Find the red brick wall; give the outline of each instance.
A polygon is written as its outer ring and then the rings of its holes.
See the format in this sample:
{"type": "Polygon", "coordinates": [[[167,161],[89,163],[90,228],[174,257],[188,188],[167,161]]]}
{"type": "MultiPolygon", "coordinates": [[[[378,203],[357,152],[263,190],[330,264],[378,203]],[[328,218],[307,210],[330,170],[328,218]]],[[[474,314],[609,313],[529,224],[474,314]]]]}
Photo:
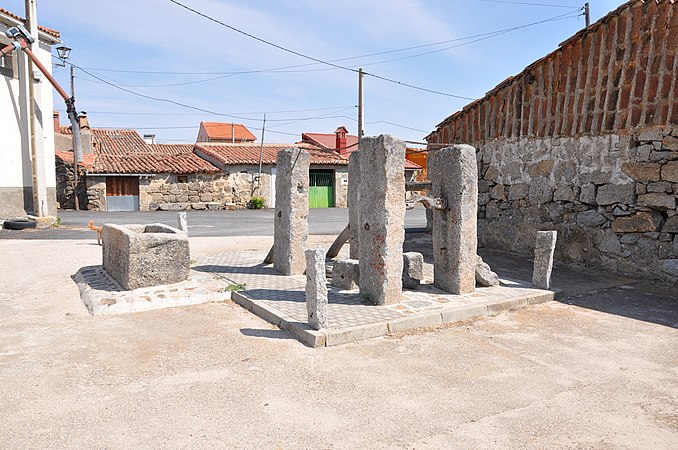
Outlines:
{"type": "Polygon", "coordinates": [[[467,143],[478,144],[497,139],[533,138],[621,133],[648,127],[678,124],[678,88],[677,83],[678,63],[678,3],[634,0],[626,3],[602,19],[563,43],[560,48],[529,66],[520,74],[503,82],[485,96],[449,117],[427,138],[430,143],[467,143]]]}

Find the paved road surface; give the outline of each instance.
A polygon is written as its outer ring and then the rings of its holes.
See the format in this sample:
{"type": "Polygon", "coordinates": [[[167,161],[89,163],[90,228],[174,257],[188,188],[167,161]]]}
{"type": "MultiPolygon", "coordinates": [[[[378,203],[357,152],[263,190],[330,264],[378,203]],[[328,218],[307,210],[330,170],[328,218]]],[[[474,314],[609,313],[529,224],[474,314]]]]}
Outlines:
{"type": "MultiPolygon", "coordinates": [[[[149,223],[158,222],[176,226],[176,212],[165,211],[147,212],[105,212],[83,211],[60,211],[59,216],[62,221],[62,227],[44,230],[30,230],[26,231],[0,230],[0,239],[82,239],[84,235],[89,238],[91,233],[87,228],[88,221],[92,220],[98,225],[105,223],[125,224],[134,223],[149,223]]],[[[273,236],[273,209],[255,210],[244,210],[231,211],[188,211],[189,235],[193,237],[258,236],[273,236]]],[[[330,208],[326,209],[311,209],[309,215],[309,234],[320,235],[339,234],[348,222],[348,210],[344,208],[330,208]]],[[[425,210],[422,206],[406,212],[406,228],[422,228],[426,226],[425,210]]]]}

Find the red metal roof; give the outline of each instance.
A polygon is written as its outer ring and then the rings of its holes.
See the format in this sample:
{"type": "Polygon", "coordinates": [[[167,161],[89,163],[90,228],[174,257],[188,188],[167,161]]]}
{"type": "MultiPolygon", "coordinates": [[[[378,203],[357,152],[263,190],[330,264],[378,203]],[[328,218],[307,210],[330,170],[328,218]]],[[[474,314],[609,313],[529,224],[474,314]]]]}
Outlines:
{"type": "Polygon", "coordinates": [[[201,128],[204,128],[207,135],[210,140],[237,141],[254,141],[256,138],[244,125],[240,124],[216,122],[201,122],[201,128]]]}
{"type": "MultiPolygon", "coordinates": [[[[221,143],[196,143],[194,151],[200,155],[204,155],[217,163],[225,165],[259,164],[260,153],[261,145],[256,143],[237,143],[233,144],[221,143]]],[[[283,149],[296,147],[303,148],[310,152],[310,164],[335,165],[347,165],[349,159],[333,151],[329,151],[306,143],[300,143],[298,144],[264,144],[262,164],[276,164],[277,155],[279,151],[283,149]]]]}
{"type": "MultiPolygon", "coordinates": [[[[38,26],[39,30],[54,37],[58,39],[60,38],[60,33],[59,31],[42,26],[38,26]]],[[[25,19],[13,13],[2,8],[0,8],[0,14],[3,14],[12,18],[25,24],[25,19]]]]}

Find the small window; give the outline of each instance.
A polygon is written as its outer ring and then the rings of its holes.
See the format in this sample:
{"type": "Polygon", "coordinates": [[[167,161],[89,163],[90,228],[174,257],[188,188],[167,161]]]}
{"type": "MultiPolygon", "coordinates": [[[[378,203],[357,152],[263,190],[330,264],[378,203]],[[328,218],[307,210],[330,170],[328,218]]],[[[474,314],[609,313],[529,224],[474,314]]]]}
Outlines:
{"type": "MultiPolygon", "coordinates": [[[[16,78],[18,74],[17,75],[16,50],[11,53],[0,57],[0,74],[6,77],[12,78],[16,78]]],[[[3,48],[9,44],[11,44],[9,40],[1,36],[0,37],[0,48],[3,48]]]]}
{"type": "Polygon", "coordinates": [[[187,183],[188,181],[188,176],[186,175],[178,175],[177,178],[177,182],[180,183],[187,183]]]}

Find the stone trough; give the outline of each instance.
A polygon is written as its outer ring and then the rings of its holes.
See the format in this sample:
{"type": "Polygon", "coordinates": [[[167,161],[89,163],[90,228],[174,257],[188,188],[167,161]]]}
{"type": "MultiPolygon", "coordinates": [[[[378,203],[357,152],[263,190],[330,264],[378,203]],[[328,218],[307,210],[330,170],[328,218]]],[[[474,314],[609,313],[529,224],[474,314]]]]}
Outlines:
{"type": "Polygon", "coordinates": [[[188,238],[181,230],[162,224],[145,224],[123,225],[105,224],[102,233],[103,255],[103,268],[125,289],[130,290],[145,287],[177,283],[188,279],[190,272],[190,255],[188,238]]]}

